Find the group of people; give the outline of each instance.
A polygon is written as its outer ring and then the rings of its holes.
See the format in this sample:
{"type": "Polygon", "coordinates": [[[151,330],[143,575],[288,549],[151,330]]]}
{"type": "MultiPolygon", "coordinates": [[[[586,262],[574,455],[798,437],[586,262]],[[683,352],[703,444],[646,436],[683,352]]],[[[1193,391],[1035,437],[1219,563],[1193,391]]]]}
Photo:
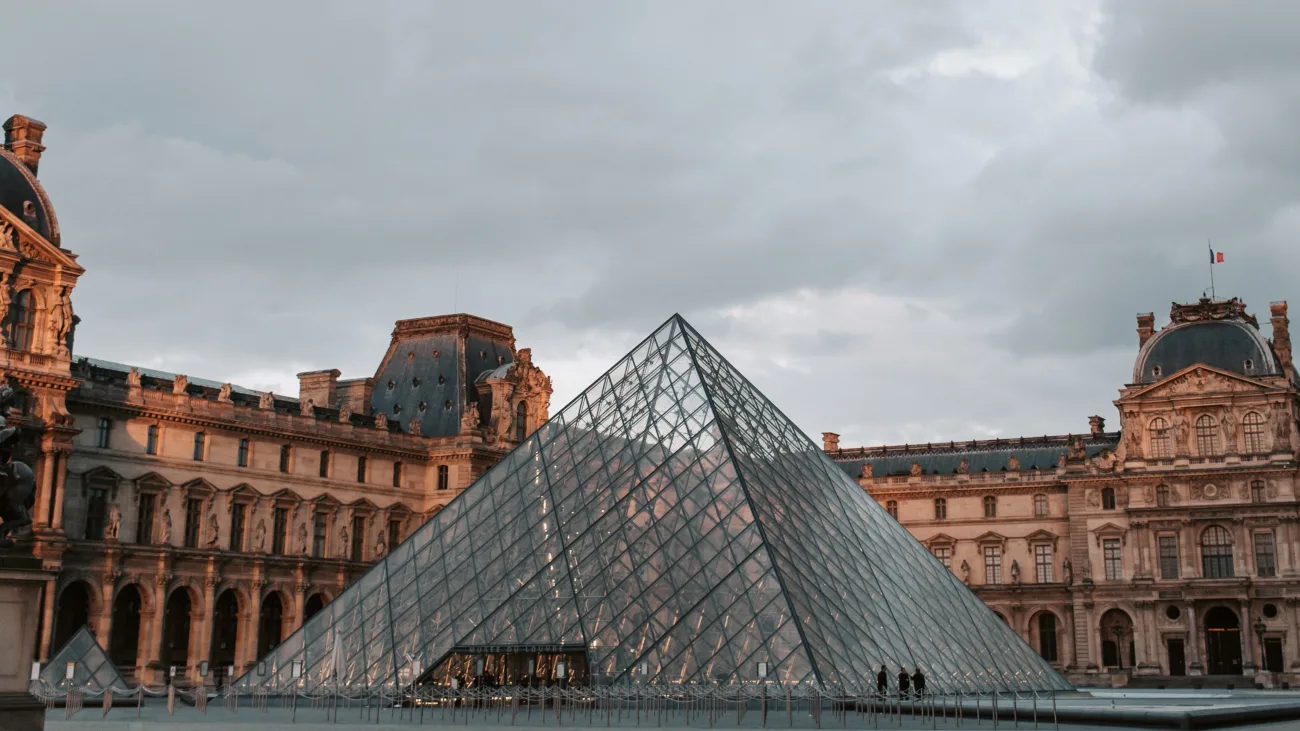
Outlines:
{"type": "MultiPolygon", "coordinates": [[[[904,697],[914,694],[918,696],[925,694],[925,677],[919,665],[913,674],[909,675],[905,667],[901,667],[897,675],[897,688],[899,696],[904,697]]],[[[877,675],[877,692],[881,695],[888,695],[889,672],[883,663],[877,675]]]]}

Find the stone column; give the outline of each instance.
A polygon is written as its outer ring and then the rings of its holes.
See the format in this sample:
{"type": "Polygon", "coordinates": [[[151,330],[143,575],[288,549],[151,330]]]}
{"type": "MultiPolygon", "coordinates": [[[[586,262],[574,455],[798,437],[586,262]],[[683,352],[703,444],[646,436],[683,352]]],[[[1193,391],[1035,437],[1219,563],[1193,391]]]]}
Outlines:
{"type": "MultiPolygon", "coordinates": [[[[204,660],[209,660],[213,637],[213,622],[215,611],[215,588],[220,581],[219,577],[210,575],[205,580],[202,604],[203,615],[200,622],[197,652],[194,662],[194,678],[196,683],[200,682],[197,670],[197,665],[204,660]]],[[[207,681],[211,681],[212,669],[210,665],[207,681]]]]}
{"type": "Polygon", "coordinates": [[[1187,618],[1188,634],[1186,651],[1188,659],[1188,675],[1193,676],[1203,675],[1204,667],[1201,661],[1201,637],[1198,628],[1197,608],[1193,601],[1187,601],[1184,606],[1184,611],[1187,618]]]}
{"type": "Polygon", "coordinates": [[[1081,628],[1076,627],[1076,638],[1081,634],[1085,642],[1083,646],[1086,651],[1086,657],[1080,659],[1086,662],[1087,670],[1096,672],[1100,667],[1100,658],[1097,645],[1097,637],[1100,630],[1095,626],[1095,619],[1093,609],[1095,604],[1090,600],[1083,602],[1083,612],[1084,622],[1081,628]],[[1082,629],[1082,634],[1078,630],[1082,629]]]}
{"type": "Polygon", "coordinates": [[[1288,655],[1291,659],[1290,667],[1292,673],[1300,672],[1300,597],[1286,597],[1285,604],[1294,626],[1294,630],[1286,633],[1287,649],[1288,655]]]}
{"type": "Polygon", "coordinates": [[[248,635],[249,641],[245,644],[245,649],[242,672],[256,663],[258,656],[258,646],[260,642],[260,618],[266,581],[259,578],[253,582],[251,592],[249,631],[248,635]]]}
{"type": "Polygon", "coordinates": [[[63,515],[66,491],[66,480],[68,471],[67,464],[70,451],[59,451],[55,473],[54,511],[53,526],[58,532],[63,532],[63,515]]]}
{"type": "Polygon", "coordinates": [[[154,622],[146,641],[148,646],[146,668],[150,662],[162,669],[157,673],[146,671],[151,677],[150,682],[157,684],[166,682],[168,669],[161,664],[164,638],[166,611],[166,577],[161,574],[155,577],[155,585],[153,591],[154,622]]]}
{"type": "MultiPolygon", "coordinates": [[[[57,458],[55,452],[46,450],[41,453],[36,466],[38,477],[33,506],[33,529],[41,528],[49,524],[49,507],[54,487],[54,463],[57,458]]],[[[56,526],[60,524],[56,519],[52,524],[56,526]]]]}
{"type": "Polygon", "coordinates": [[[1234,546],[1240,550],[1234,551],[1236,555],[1234,575],[1239,576],[1255,576],[1253,541],[1253,530],[1240,521],[1234,527],[1235,538],[1234,542],[1239,545],[1234,546]]]}
{"type": "Polygon", "coordinates": [[[102,603],[99,624],[96,631],[97,640],[102,648],[107,652],[110,647],[110,640],[112,629],[112,612],[116,577],[109,575],[104,577],[104,581],[101,587],[101,595],[102,603]]]}
{"type": "Polygon", "coordinates": [[[1279,575],[1288,578],[1293,578],[1300,574],[1297,568],[1297,557],[1295,553],[1295,547],[1296,531],[1294,518],[1289,516],[1283,518],[1278,528],[1277,541],[1278,545],[1279,575]]]}
{"type": "Polygon", "coordinates": [[[48,662],[54,648],[51,648],[53,628],[55,617],[57,585],[57,580],[52,578],[46,582],[43,593],[43,617],[41,637],[39,643],[38,660],[43,663],[48,662]]]}
{"type": "Polygon", "coordinates": [[[1135,674],[1159,674],[1159,663],[1154,644],[1154,638],[1156,633],[1153,609],[1155,603],[1150,600],[1137,600],[1134,605],[1137,616],[1134,628],[1135,635],[1134,639],[1136,659],[1135,674]]]}
{"type": "Polygon", "coordinates": [[[1251,615],[1251,601],[1243,598],[1240,602],[1241,629],[1239,633],[1242,645],[1243,675],[1254,675],[1256,668],[1254,656],[1255,642],[1254,631],[1251,625],[1254,619],[1251,615]]]}
{"type": "Polygon", "coordinates": [[[1132,527],[1134,545],[1137,556],[1137,570],[1133,578],[1151,578],[1151,565],[1149,545],[1151,538],[1151,533],[1147,528],[1147,523],[1136,523],[1132,527]]]}

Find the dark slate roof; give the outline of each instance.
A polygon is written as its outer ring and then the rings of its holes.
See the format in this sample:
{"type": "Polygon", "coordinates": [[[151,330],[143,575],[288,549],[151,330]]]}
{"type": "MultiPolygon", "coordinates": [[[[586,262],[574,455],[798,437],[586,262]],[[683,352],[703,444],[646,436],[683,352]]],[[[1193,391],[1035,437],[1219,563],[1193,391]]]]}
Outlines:
{"type": "MultiPolygon", "coordinates": [[[[1021,470],[1042,469],[1055,469],[1061,455],[1066,453],[1069,442],[1075,435],[1051,436],[958,442],[944,444],[902,445],[841,450],[828,455],[853,478],[860,477],[863,463],[871,462],[874,477],[909,474],[913,462],[919,462],[926,474],[955,474],[962,458],[967,459],[970,473],[1004,471],[1011,456],[1019,460],[1021,470]]],[[[1113,450],[1119,445],[1120,433],[1112,432],[1095,436],[1083,435],[1087,455],[1092,458],[1105,449],[1113,450]]]]}
{"type": "Polygon", "coordinates": [[[412,419],[421,419],[421,435],[434,437],[454,436],[459,433],[462,408],[466,403],[479,401],[479,395],[474,388],[475,376],[511,363],[514,357],[509,344],[471,335],[465,338],[465,353],[460,353],[461,336],[454,332],[441,332],[403,337],[397,342],[393,354],[376,378],[372,404],[375,411],[385,413],[390,422],[396,422],[404,432],[412,419]],[[467,376],[462,379],[459,363],[463,360],[467,376]]]}
{"type": "Polygon", "coordinates": [[[1134,368],[1134,383],[1153,383],[1195,364],[1201,364],[1250,377],[1282,375],[1269,343],[1259,331],[1249,323],[1236,320],[1221,320],[1184,323],[1168,326],[1150,338],[1140,352],[1134,368]],[[1249,359],[1252,368],[1245,367],[1249,359]],[[1161,375],[1155,375],[1157,366],[1161,375]]]}
{"type": "Polygon", "coordinates": [[[26,222],[47,240],[57,244],[54,233],[57,227],[53,213],[44,194],[35,178],[21,161],[5,150],[0,149],[0,206],[26,222]],[[37,218],[34,223],[23,217],[23,205],[24,201],[33,201],[37,218]]]}

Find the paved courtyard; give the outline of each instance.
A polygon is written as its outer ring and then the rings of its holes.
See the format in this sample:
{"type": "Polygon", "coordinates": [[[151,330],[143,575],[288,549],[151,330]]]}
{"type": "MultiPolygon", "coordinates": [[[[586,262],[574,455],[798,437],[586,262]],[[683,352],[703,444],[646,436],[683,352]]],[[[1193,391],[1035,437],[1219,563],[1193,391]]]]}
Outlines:
{"type": "MultiPolygon", "coordinates": [[[[509,707],[466,713],[465,709],[380,709],[364,703],[341,704],[337,711],[301,699],[296,709],[281,706],[274,699],[264,711],[244,706],[236,712],[214,700],[204,712],[179,703],[171,716],[160,699],[148,699],[142,707],[118,705],[104,717],[101,705],[91,703],[68,719],[62,707],[48,711],[46,728],[52,731],[86,731],[99,728],[131,731],[256,728],[260,731],[335,729],[345,726],[384,729],[461,726],[485,729],[532,728],[764,728],[763,714],[754,707],[739,715],[735,706],[712,714],[695,709],[688,720],[684,713],[660,714],[631,708],[564,711],[558,722],[554,710],[520,709],[513,716],[509,707]]],[[[828,707],[822,712],[821,729],[1065,729],[1185,728],[1300,729],[1300,692],[1203,690],[1153,691],[1098,690],[1061,697],[1056,704],[1060,722],[1054,724],[1051,705],[1040,702],[1037,708],[1023,699],[1013,706],[1002,701],[996,726],[986,698],[978,708],[968,699],[959,715],[951,703],[930,717],[860,713],[837,714],[828,707]],[[1274,718],[1254,717],[1263,713],[1274,718]]],[[[805,707],[789,712],[775,704],[767,710],[766,728],[816,729],[819,725],[805,707]]]]}

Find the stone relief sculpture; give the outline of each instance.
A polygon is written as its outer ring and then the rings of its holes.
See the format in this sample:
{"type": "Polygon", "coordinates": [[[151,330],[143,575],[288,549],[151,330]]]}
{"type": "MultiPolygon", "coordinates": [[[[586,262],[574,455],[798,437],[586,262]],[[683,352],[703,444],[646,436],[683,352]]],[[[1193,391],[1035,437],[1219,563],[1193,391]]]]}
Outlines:
{"type": "Polygon", "coordinates": [[[478,403],[469,403],[464,405],[461,416],[460,427],[460,432],[465,432],[477,429],[480,423],[480,417],[478,403]]]}
{"type": "Polygon", "coordinates": [[[1289,451],[1291,446],[1290,429],[1290,421],[1284,404],[1275,402],[1272,406],[1272,415],[1274,423],[1274,452],[1284,452],[1289,451]]]}
{"type": "Polygon", "coordinates": [[[1082,580],[1086,582],[1092,582],[1092,563],[1090,557],[1084,557],[1081,566],[1082,580]]]}
{"type": "Polygon", "coordinates": [[[74,322],[74,315],[69,294],[69,287],[62,287],[56,302],[52,304],[51,319],[52,327],[55,333],[55,351],[62,353],[66,353],[68,349],[68,337],[74,322]]]}
{"type": "Polygon", "coordinates": [[[339,408],[339,422],[347,424],[351,422],[353,411],[351,407],[347,404],[342,404],[339,408]]]}
{"type": "Polygon", "coordinates": [[[265,410],[274,410],[274,393],[268,391],[260,394],[259,399],[258,408],[265,410]]]}
{"type": "Polygon", "coordinates": [[[298,529],[298,553],[302,555],[306,555],[308,551],[308,537],[306,523],[300,523],[298,529]]]}
{"type": "Polygon", "coordinates": [[[160,537],[160,543],[164,545],[171,544],[172,521],[169,509],[165,509],[162,518],[162,525],[160,537]]]}
{"type": "Polygon", "coordinates": [[[388,419],[385,412],[380,411],[375,414],[375,427],[381,430],[388,430],[388,419]]]}
{"type": "Polygon", "coordinates": [[[375,547],[375,554],[374,558],[377,559],[386,555],[388,551],[387,541],[386,536],[382,530],[378,532],[378,536],[375,547]]]}
{"type": "Polygon", "coordinates": [[[911,465],[910,471],[910,475],[914,476],[918,476],[923,475],[924,471],[921,465],[918,461],[914,461],[911,465]]]}
{"type": "Polygon", "coordinates": [[[1188,453],[1190,444],[1189,423],[1186,415],[1182,412],[1176,412],[1174,415],[1174,426],[1176,442],[1176,446],[1178,454],[1185,455],[1188,453]]]}
{"type": "Polygon", "coordinates": [[[1020,460],[1015,456],[1013,455],[1008,458],[1008,462],[1007,467],[1008,471],[1018,471],[1021,469],[1020,460]]]}
{"type": "Polygon", "coordinates": [[[1063,561],[1062,572],[1063,570],[1063,581],[1067,587],[1073,585],[1073,567],[1070,558],[1066,557],[1063,561]]]}
{"type": "Polygon", "coordinates": [[[967,561],[963,560],[960,566],[963,581],[966,585],[970,585],[970,567],[967,561]]]}
{"type": "Polygon", "coordinates": [[[256,552],[264,552],[266,541],[266,525],[264,519],[259,519],[254,535],[254,544],[256,552]]]}
{"type": "Polygon", "coordinates": [[[174,377],[173,384],[173,394],[185,394],[188,386],[188,377],[182,374],[179,374],[174,377]]]}
{"type": "Polygon", "coordinates": [[[411,420],[408,424],[408,433],[415,436],[422,436],[422,420],[417,418],[411,420]]]}
{"type": "Polygon", "coordinates": [[[139,388],[141,385],[141,377],[138,368],[133,366],[129,370],[127,377],[127,383],[129,388],[139,388]]]}
{"type": "Polygon", "coordinates": [[[862,478],[867,479],[873,479],[873,465],[869,462],[865,462],[862,466],[861,470],[862,478]]]}
{"type": "Polygon", "coordinates": [[[969,459],[963,457],[959,462],[958,466],[956,469],[957,474],[969,474],[969,459]]]}
{"type": "Polygon", "coordinates": [[[214,548],[219,538],[219,526],[216,513],[214,511],[209,513],[208,524],[208,541],[207,545],[214,548]]]}
{"type": "Polygon", "coordinates": [[[1021,577],[1020,574],[1020,568],[1017,560],[1013,559],[1010,570],[1011,580],[1012,585],[1019,585],[1021,577]]]}
{"type": "Polygon", "coordinates": [[[1226,451],[1234,454],[1237,450],[1237,428],[1231,412],[1227,407],[1223,407],[1220,421],[1223,429],[1226,451]]]}
{"type": "Polygon", "coordinates": [[[221,386],[217,399],[220,402],[227,403],[231,402],[232,384],[226,383],[221,386]]]}
{"type": "Polygon", "coordinates": [[[348,553],[350,546],[348,529],[346,523],[343,523],[340,527],[339,535],[340,549],[340,555],[345,555],[348,553]]]}
{"type": "Polygon", "coordinates": [[[314,416],[314,400],[310,399],[305,399],[300,402],[300,414],[303,416],[314,416]]]}

